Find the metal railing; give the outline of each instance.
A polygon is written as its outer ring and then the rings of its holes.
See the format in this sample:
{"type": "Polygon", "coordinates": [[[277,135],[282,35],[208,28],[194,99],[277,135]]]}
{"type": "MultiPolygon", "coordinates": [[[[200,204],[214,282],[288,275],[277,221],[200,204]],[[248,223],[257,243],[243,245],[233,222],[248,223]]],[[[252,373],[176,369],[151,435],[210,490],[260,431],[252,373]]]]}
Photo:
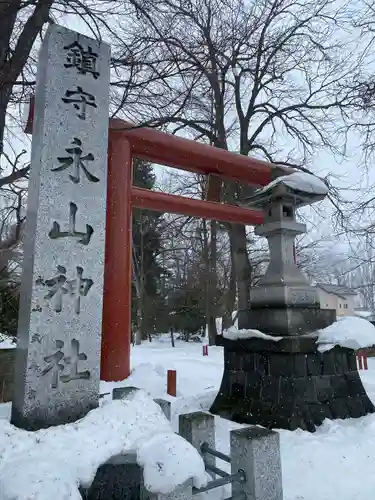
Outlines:
{"type": "MultiPolygon", "coordinates": [[[[193,495],[211,490],[215,488],[227,485],[235,482],[244,483],[246,482],[246,473],[241,469],[237,472],[233,474],[230,474],[211,464],[207,463],[205,465],[207,471],[221,477],[218,479],[214,479],[205,486],[201,488],[193,488],[193,495]]],[[[201,452],[204,454],[208,454],[220,459],[228,463],[231,463],[231,457],[210,447],[206,442],[201,445],[201,452]]],[[[244,492],[240,492],[224,500],[247,500],[246,494],[244,492]]]]}
{"type": "Polygon", "coordinates": [[[216,457],[228,463],[231,463],[231,457],[212,448],[206,443],[202,443],[201,447],[201,451],[203,454],[206,453],[216,457]]]}

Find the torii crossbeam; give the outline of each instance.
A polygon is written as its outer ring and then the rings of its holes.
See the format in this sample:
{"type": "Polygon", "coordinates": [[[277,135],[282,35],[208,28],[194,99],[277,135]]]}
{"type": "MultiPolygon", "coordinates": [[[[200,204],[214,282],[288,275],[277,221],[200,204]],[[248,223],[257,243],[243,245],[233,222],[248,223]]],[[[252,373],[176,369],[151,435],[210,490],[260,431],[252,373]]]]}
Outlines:
{"type": "MultiPolygon", "coordinates": [[[[211,201],[204,201],[137,188],[132,185],[132,161],[134,157],[183,170],[221,178],[256,186],[264,186],[280,173],[291,173],[291,170],[252,158],[236,154],[207,145],[172,135],[150,128],[142,127],[117,119],[109,120],[109,133],[106,234],[101,364],[101,379],[107,381],[121,381],[130,375],[131,311],[132,257],[132,207],[186,215],[227,222],[255,225],[263,223],[263,214],[259,211],[211,201]]],[[[33,111],[33,98],[30,103],[25,129],[25,133],[32,133],[33,111]]]]}

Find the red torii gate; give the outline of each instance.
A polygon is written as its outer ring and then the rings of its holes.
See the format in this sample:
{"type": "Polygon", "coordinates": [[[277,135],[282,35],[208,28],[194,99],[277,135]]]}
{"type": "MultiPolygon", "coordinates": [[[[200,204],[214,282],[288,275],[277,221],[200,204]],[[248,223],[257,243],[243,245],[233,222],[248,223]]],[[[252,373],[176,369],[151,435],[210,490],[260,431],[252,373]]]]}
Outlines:
{"type": "MultiPolygon", "coordinates": [[[[101,363],[101,379],[107,381],[118,381],[127,378],[130,373],[131,313],[132,259],[132,207],[186,215],[227,222],[255,225],[263,222],[263,214],[259,211],[208,201],[197,200],[153,191],[132,186],[132,158],[136,157],[160,164],[192,172],[213,176],[208,189],[208,199],[217,199],[217,177],[241,182],[250,185],[263,186],[269,183],[278,169],[290,174],[291,169],[281,168],[265,162],[155,130],[151,128],[139,127],[121,120],[115,119],[109,121],[109,133],[106,232],[101,363]]],[[[31,100],[25,128],[25,133],[32,133],[33,111],[33,100],[31,100]]]]}

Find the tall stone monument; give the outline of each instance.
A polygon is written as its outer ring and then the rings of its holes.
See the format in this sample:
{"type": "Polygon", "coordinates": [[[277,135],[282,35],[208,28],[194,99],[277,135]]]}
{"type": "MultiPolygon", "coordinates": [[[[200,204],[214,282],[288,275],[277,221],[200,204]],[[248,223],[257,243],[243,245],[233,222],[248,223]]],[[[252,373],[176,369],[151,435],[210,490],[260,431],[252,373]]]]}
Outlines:
{"type": "Polygon", "coordinates": [[[98,405],[99,396],[102,304],[105,236],[107,157],[109,102],[109,72],[110,50],[108,46],[57,25],[51,25],[48,30],[40,51],[35,102],[30,180],[29,184],[26,231],[24,245],[24,270],[22,280],[12,417],[12,424],[31,430],[76,420],[98,405]]]}
{"type": "Polygon", "coordinates": [[[312,431],[327,418],[359,417],[375,410],[364,389],[357,371],[355,353],[351,350],[338,347],[323,353],[318,352],[316,342],[319,330],[333,323],[336,318],[335,310],[321,310],[315,290],[308,282],[295,263],[294,254],[294,241],[296,236],[306,231],[305,225],[296,221],[296,209],[323,199],[328,191],[323,182],[305,174],[296,173],[288,177],[280,177],[248,199],[249,206],[260,208],[264,211],[264,224],[256,229],[256,234],[267,237],[270,251],[270,262],[265,274],[257,286],[251,290],[251,308],[248,312],[246,321],[238,325],[240,329],[255,329],[272,336],[282,337],[281,340],[266,340],[254,338],[235,340],[218,337],[218,343],[224,346],[225,363],[222,385],[210,411],[240,423],[257,424],[272,428],[301,429],[312,431]]]}

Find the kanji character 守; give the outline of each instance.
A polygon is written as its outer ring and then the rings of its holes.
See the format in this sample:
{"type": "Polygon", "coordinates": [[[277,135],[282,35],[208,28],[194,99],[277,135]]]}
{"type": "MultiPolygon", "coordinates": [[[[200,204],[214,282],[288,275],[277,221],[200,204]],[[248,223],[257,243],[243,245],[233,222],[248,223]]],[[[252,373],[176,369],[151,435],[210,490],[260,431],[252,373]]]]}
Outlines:
{"type": "Polygon", "coordinates": [[[73,103],[74,108],[78,111],[77,116],[82,120],[86,120],[86,109],[88,105],[94,108],[98,108],[95,101],[95,96],[82,90],[83,87],[77,86],[77,90],[67,90],[64,97],[62,99],[64,103],[73,103]]]}

